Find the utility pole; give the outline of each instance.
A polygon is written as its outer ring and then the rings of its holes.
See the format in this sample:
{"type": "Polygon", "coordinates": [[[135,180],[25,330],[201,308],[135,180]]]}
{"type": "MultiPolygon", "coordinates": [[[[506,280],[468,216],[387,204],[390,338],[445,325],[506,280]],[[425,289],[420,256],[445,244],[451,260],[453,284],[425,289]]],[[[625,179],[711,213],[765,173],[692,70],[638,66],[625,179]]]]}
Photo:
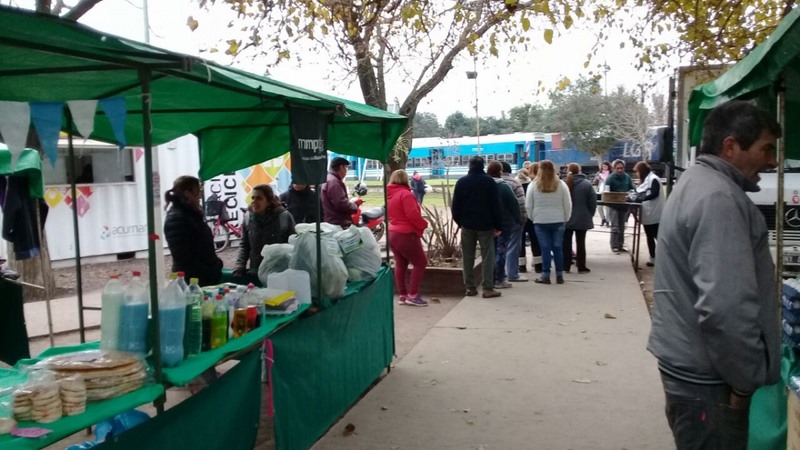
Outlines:
{"type": "Polygon", "coordinates": [[[473,57],[473,71],[467,71],[466,74],[468,79],[474,80],[475,94],[475,102],[476,124],[477,155],[481,155],[480,136],[480,120],[478,106],[478,99],[477,68],[477,62],[476,64],[477,57],[473,57]]]}

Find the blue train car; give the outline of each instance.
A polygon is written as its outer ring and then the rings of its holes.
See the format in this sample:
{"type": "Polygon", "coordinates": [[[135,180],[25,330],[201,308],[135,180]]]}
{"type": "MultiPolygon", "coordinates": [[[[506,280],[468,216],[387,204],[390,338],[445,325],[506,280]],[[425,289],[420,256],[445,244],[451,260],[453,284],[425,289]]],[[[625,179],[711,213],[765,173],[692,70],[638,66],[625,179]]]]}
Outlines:
{"type": "MultiPolygon", "coordinates": [[[[526,160],[532,162],[548,159],[561,166],[574,162],[582,165],[587,173],[595,172],[599,164],[598,159],[586,153],[567,146],[562,138],[561,133],[547,133],[527,132],[500,135],[474,136],[455,138],[417,138],[413,140],[406,166],[407,172],[418,171],[424,178],[457,178],[466,174],[469,157],[480,154],[488,161],[494,160],[507,162],[515,169],[521,168],[526,160]]],[[[658,128],[652,127],[650,135],[650,139],[644,147],[627,141],[620,141],[600,159],[608,162],[620,158],[630,165],[642,160],[658,160],[660,152],[657,136],[658,128]]],[[[377,161],[350,157],[342,155],[331,156],[344,156],[351,160],[351,171],[354,177],[360,177],[363,171],[366,179],[381,179],[383,172],[382,164],[377,161]]]]}

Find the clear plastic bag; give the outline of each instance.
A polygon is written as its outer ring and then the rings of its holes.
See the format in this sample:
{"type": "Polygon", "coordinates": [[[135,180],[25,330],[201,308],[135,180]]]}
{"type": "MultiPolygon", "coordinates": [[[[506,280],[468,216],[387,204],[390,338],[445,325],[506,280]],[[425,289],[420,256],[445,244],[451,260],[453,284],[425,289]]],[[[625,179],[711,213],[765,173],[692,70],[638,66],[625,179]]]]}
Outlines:
{"type": "Polygon", "coordinates": [[[348,271],[348,276],[351,281],[358,281],[367,280],[375,277],[381,266],[382,260],[380,252],[380,248],[372,232],[368,228],[354,227],[349,228],[360,234],[362,245],[348,253],[344,254],[343,259],[348,271]]]}
{"type": "Polygon", "coordinates": [[[289,264],[294,252],[294,245],[281,243],[279,244],[273,244],[264,246],[261,253],[263,259],[258,268],[258,277],[263,286],[267,286],[268,276],[272,273],[282,272],[289,268],[289,264]]]}
{"type": "Polygon", "coordinates": [[[13,416],[13,410],[12,403],[4,399],[3,401],[0,401],[0,436],[10,433],[16,426],[17,423],[13,416]]]}
{"type": "Polygon", "coordinates": [[[14,403],[15,407],[14,412],[16,417],[21,420],[32,420],[39,423],[50,423],[62,418],[62,406],[59,387],[54,373],[46,370],[38,370],[30,373],[29,377],[29,383],[22,389],[15,392],[14,399],[14,403]],[[27,414],[27,406],[30,405],[30,415],[27,414]]]}
{"type": "MultiPolygon", "coordinates": [[[[321,240],[322,249],[321,253],[322,291],[323,295],[330,298],[337,298],[343,296],[348,277],[347,267],[338,253],[338,243],[330,233],[323,233],[321,240]]],[[[299,235],[295,246],[295,250],[288,268],[307,271],[310,276],[311,292],[312,296],[317,296],[317,249],[315,233],[305,233],[299,235]]]]}

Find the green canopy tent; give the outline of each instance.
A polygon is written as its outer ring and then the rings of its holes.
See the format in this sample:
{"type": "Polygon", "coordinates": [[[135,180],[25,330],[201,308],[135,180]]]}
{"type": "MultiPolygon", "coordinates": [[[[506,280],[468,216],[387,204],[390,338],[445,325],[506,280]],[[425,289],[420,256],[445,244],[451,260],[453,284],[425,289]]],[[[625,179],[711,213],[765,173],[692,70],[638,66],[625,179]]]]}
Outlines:
{"type": "MultiPolygon", "coordinates": [[[[0,6],[0,60],[4,61],[0,74],[0,101],[33,102],[58,102],[123,97],[128,113],[124,131],[127,145],[144,146],[148,235],[155,236],[153,175],[151,147],[190,133],[198,137],[201,149],[201,178],[205,179],[267,160],[288,152],[290,131],[289,108],[300,107],[330,114],[328,129],[328,149],[335,152],[384,161],[407,124],[407,118],[365,105],[322,94],[192,57],[99,32],[77,23],[46,15],[0,6]]],[[[101,119],[94,122],[93,139],[116,142],[110,122],[101,119]]],[[[147,245],[151,268],[155,266],[156,245],[152,238],[147,245]]],[[[66,113],[62,129],[72,131],[74,125],[66,113]]],[[[75,215],[77,267],[80,271],[80,254],[75,215]]],[[[155,272],[150,270],[150,285],[160,285],[155,272]]],[[[152,289],[151,307],[157,308],[157,293],[152,289]]],[[[156,353],[156,371],[160,374],[160,359],[156,353]]]]}
{"type": "MultiPolygon", "coordinates": [[[[800,8],[795,8],[781,22],[769,38],[717,79],[695,88],[691,94],[688,107],[689,115],[690,145],[698,146],[701,141],[704,121],[711,109],[730,100],[749,100],[769,111],[773,111],[783,128],[783,138],[779,139],[777,155],[778,163],[777,172],[778,184],[777,189],[776,218],[784,217],[784,159],[800,159],[800,127],[790,125],[800,118],[800,8]]],[[[782,383],[772,387],[766,387],[758,391],[751,406],[750,437],[749,448],[774,449],[786,448],[786,393],[782,383]]],[[[776,266],[777,302],[781,303],[783,269],[783,242],[784,220],[776,220],[776,266]]],[[[792,358],[783,357],[782,375],[785,382],[799,370],[796,358],[790,350],[784,349],[792,358]]],[[[775,327],[782,327],[782,323],[776,323],[775,327]]]]}

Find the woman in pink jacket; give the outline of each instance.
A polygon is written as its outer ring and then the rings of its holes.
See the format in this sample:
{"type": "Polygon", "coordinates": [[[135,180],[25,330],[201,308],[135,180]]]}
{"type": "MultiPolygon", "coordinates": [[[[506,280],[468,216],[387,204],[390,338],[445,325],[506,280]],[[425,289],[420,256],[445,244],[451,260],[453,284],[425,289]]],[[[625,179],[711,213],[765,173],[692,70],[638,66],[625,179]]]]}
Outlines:
{"type": "Polygon", "coordinates": [[[396,290],[400,295],[399,304],[415,306],[428,306],[427,302],[420,297],[419,289],[427,263],[427,258],[422,247],[421,237],[428,224],[422,216],[419,204],[411,190],[407,172],[401,169],[393,172],[390,177],[387,189],[389,219],[390,245],[395,261],[395,267],[394,271],[396,290]],[[406,289],[406,275],[409,262],[413,265],[410,278],[410,287],[406,289]]]}

